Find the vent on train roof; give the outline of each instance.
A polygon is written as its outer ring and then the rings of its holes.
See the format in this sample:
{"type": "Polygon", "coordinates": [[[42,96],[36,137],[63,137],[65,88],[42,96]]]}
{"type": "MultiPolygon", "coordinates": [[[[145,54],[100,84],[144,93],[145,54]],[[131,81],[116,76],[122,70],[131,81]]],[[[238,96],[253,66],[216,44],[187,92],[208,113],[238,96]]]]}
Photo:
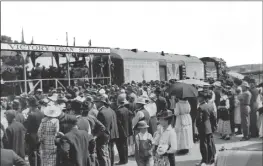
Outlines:
{"type": "Polygon", "coordinates": [[[191,56],[189,55],[188,53],[187,55],[183,55],[189,57],[191,56]]]}
{"type": "Polygon", "coordinates": [[[162,50],[161,55],[164,56],[165,56],[165,54],[162,50]]]}
{"type": "Polygon", "coordinates": [[[149,51],[145,51],[143,52],[147,52],[149,51]]]}
{"type": "Polygon", "coordinates": [[[131,49],[131,51],[137,53],[138,51],[138,49],[131,49]]]}
{"type": "Polygon", "coordinates": [[[121,48],[114,48],[118,50],[121,48]]]}

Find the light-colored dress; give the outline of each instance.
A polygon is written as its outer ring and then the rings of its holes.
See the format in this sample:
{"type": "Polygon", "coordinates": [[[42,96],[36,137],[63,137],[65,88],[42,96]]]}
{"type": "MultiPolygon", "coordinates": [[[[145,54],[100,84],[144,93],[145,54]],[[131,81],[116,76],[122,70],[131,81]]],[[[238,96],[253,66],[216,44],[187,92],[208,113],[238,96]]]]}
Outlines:
{"type": "Polygon", "coordinates": [[[179,100],[179,101],[176,105],[175,110],[174,108],[174,113],[176,117],[176,122],[175,129],[177,136],[177,148],[178,150],[187,149],[191,149],[193,145],[193,139],[192,124],[192,120],[190,114],[191,107],[188,101],[179,100]]]}
{"type": "Polygon", "coordinates": [[[42,166],[56,166],[56,158],[57,148],[55,144],[55,139],[56,135],[59,131],[59,120],[55,118],[52,118],[47,117],[43,118],[39,128],[38,131],[38,135],[41,143],[40,146],[40,153],[42,162],[42,166]]]}
{"type": "Polygon", "coordinates": [[[234,116],[234,120],[235,124],[241,124],[241,119],[240,104],[240,100],[239,102],[240,95],[236,95],[235,98],[235,103],[234,116]]]}
{"type": "MultiPolygon", "coordinates": [[[[169,148],[166,153],[169,154],[175,154],[175,153],[177,149],[177,136],[175,131],[170,124],[165,130],[159,125],[155,134],[154,133],[153,144],[158,146],[164,146],[168,145],[169,147],[169,148]]],[[[170,164],[167,156],[161,156],[157,155],[155,156],[154,157],[154,166],[169,166],[170,164]]]]}

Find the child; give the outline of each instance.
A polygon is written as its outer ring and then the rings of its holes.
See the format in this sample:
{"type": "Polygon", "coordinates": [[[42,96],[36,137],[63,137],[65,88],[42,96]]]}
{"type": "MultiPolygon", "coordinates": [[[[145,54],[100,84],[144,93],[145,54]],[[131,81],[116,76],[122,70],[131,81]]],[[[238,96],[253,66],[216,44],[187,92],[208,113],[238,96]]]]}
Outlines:
{"type": "Polygon", "coordinates": [[[153,166],[154,162],[153,159],[152,150],[153,146],[152,145],[153,139],[151,134],[147,131],[149,126],[147,125],[145,121],[139,121],[137,124],[136,129],[140,131],[139,132],[135,137],[135,158],[138,166],[153,166]]]}

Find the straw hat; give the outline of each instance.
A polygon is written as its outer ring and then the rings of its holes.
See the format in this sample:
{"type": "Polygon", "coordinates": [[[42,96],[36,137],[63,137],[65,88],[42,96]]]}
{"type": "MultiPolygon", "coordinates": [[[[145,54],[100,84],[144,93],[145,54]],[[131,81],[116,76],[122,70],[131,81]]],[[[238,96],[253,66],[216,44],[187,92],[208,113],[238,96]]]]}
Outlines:
{"type": "Polygon", "coordinates": [[[49,117],[53,117],[54,118],[59,116],[62,112],[62,110],[60,109],[61,108],[55,105],[50,105],[43,109],[44,115],[45,115],[49,117]]]}
{"type": "Polygon", "coordinates": [[[144,97],[139,97],[136,102],[136,104],[141,104],[146,105],[146,102],[144,97]]]}
{"type": "Polygon", "coordinates": [[[140,129],[147,128],[149,127],[145,121],[143,120],[144,121],[139,121],[136,126],[136,128],[140,129]]]}
{"type": "Polygon", "coordinates": [[[250,87],[248,83],[249,82],[243,81],[241,86],[249,88],[250,87]]]}
{"type": "Polygon", "coordinates": [[[118,101],[118,103],[128,104],[128,101],[126,99],[126,94],[120,94],[117,99],[118,101]]]}

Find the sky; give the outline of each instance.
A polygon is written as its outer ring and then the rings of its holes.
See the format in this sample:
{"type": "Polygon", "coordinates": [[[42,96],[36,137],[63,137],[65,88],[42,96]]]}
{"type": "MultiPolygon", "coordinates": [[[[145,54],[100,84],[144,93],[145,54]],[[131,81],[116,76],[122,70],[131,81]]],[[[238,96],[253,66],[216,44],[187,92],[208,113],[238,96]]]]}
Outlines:
{"type": "Polygon", "coordinates": [[[1,2],[1,35],[11,36],[13,40],[21,41],[21,32],[23,27],[25,40],[29,44],[33,38],[35,44],[66,45],[66,32],[68,32],[69,45],[73,45],[73,37],[76,37],[76,46],[87,46],[90,38],[93,46],[131,49],[135,48],[142,50],[180,54],[188,54],[198,57],[215,57],[222,58],[226,61],[228,66],[247,64],[262,63],[262,2],[230,2],[220,1],[216,2],[170,1],[164,2],[160,1],[146,2],[131,1],[124,2],[116,1],[108,2],[68,1],[54,2],[48,1],[44,2],[6,2],[1,2]]]}

